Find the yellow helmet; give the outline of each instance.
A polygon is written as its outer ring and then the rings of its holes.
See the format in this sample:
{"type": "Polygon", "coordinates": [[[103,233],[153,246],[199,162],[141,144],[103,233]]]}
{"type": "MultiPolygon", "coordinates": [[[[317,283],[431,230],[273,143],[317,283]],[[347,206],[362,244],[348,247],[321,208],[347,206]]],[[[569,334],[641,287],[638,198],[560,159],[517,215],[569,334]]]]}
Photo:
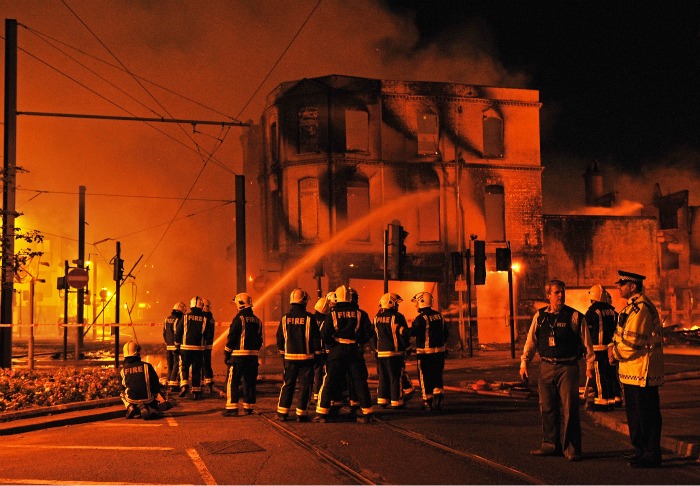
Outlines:
{"type": "Polygon", "coordinates": [[[342,285],[335,290],[336,302],[341,303],[347,303],[351,302],[351,298],[352,298],[351,294],[349,290],[345,285],[342,285]]]}
{"type": "Polygon", "coordinates": [[[300,288],[295,288],[290,295],[290,304],[301,304],[306,305],[308,301],[309,296],[307,292],[300,288]]]}
{"type": "Polygon", "coordinates": [[[239,311],[246,308],[253,307],[252,298],[249,294],[245,293],[238,293],[233,300],[236,304],[239,311]]]}
{"type": "Polygon", "coordinates": [[[185,313],[187,309],[185,303],[181,301],[181,302],[176,303],[173,307],[173,310],[175,310],[185,313]]]}
{"type": "Polygon", "coordinates": [[[403,300],[398,294],[394,293],[385,293],[380,299],[379,304],[380,308],[385,309],[389,309],[397,307],[399,303],[403,301],[403,300]]]}
{"type": "Polygon", "coordinates": [[[605,302],[605,299],[604,295],[606,292],[600,284],[596,284],[591,287],[588,292],[590,301],[605,302]]]}
{"type": "Polygon", "coordinates": [[[204,305],[204,302],[202,298],[198,296],[194,296],[190,301],[190,308],[198,308],[202,309],[204,305]]]}
{"type": "Polygon", "coordinates": [[[431,293],[427,292],[419,292],[413,296],[411,302],[416,303],[419,309],[430,307],[432,307],[433,303],[433,297],[431,293]]]}
{"type": "Polygon", "coordinates": [[[132,341],[128,341],[123,347],[123,354],[125,358],[128,357],[138,356],[140,352],[140,347],[136,342],[132,341]]]}

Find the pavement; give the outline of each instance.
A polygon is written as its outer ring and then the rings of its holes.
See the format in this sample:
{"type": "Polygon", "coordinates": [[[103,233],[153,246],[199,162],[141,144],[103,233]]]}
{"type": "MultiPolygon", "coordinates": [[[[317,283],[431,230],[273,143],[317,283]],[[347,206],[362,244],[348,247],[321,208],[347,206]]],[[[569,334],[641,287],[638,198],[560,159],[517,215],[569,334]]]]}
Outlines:
{"type": "MultiPolygon", "coordinates": [[[[662,446],[666,452],[700,460],[700,404],[700,365],[697,369],[687,369],[681,372],[667,373],[666,382],[660,389],[663,424],[662,433],[662,446]]],[[[446,361],[445,372],[457,386],[445,386],[446,394],[458,392],[508,397],[536,399],[536,385],[524,390],[513,386],[518,378],[519,354],[514,360],[508,350],[479,350],[473,352],[471,358],[467,354],[451,353],[446,361]]],[[[0,412],[0,435],[9,435],[47,428],[124,417],[124,407],[119,397],[85,402],[13,412],[0,412]]],[[[623,407],[608,411],[584,410],[597,424],[628,435],[626,413],[623,407]]],[[[267,358],[260,367],[260,379],[281,381],[281,364],[279,358],[267,358]]],[[[368,359],[370,379],[376,379],[376,369],[373,362],[368,359]]],[[[415,370],[408,366],[409,374],[415,378],[415,370]]],[[[531,376],[537,367],[534,362],[530,370],[531,376]]]]}

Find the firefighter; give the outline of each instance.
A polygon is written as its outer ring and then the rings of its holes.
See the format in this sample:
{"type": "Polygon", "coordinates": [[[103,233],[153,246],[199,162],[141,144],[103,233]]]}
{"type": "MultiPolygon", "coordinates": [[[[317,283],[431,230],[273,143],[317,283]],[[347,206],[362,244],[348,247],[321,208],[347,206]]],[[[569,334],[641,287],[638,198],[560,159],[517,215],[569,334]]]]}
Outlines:
{"type": "Polygon", "coordinates": [[[214,329],[213,320],[207,317],[203,312],[204,302],[201,297],[196,296],[190,300],[190,311],[183,315],[178,321],[176,328],[175,343],[180,347],[182,364],[181,385],[180,397],[185,397],[191,385],[193,399],[201,399],[201,385],[203,358],[205,343],[213,339],[214,329]],[[192,371],[192,378],[190,383],[190,367],[192,371]]]}
{"type": "Polygon", "coordinates": [[[228,367],[227,384],[227,400],[223,416],[238,416],[240,393],[239,388],[242,381],[242,406],[245,415],[252,414],[256,400],[256,382],[259,368],[258,357],[263,341],[263,330],[262,323],[258,317],[254,315],[252,298],[246,293],[239,293],[233,299],[237,307],[238,312],[232,321],[224,351],[225,357],[225,362],[228,367]]]}
{"type": "Polygon", "coordinates": [[[607,349],[612,340],[615,331],[618,315],[613,306],[607,302],[610,297],[608,293],[599,283],[591,287],[588,293],[591,304],[586,313],[585,318],[593,344],[595,356],[594,371],[594,390],[593,407],[602,411],[614,409],[615,404],[615,383],[618,379],[616,368],[609,363],[607,349]]]}
{"type": "Polygon", "coordinates": [[[163,337],[166,347],[166,356],[168,371],[167,383],[168,391],[179,391],[181,367],[179,346],[175,344],[175,337],[176,325],[179,319],[183,316],[186,311],[186,307],[184,302],[179,302],[174,305],[170,315],[164,319],[163,337]]]}
{"type": "MultiPolygon", "coordinates": [[[[318,400],[318,396],[323,380],[325,372],[328,352],[328,348],[321,339],[321,349],[316,353],[314,365],[314,373],[313,382],[311,403],[315,405],[318,400]]],[[[335,293],[330,291],[327,295],[318,299],[314,307],[315,311],[315,317],[320,331],[322,331],[323,327],[328,320],[329,313],[335,306],[335,293]]]]}
{"type": "Polygon", "coordinates": [[[412,301],[419,313],[412,323],[411,333],[415,338],[415,347],[418,363],[419,379],[422,391],[423,402],[422,409],[428,411],[438,411],[442,410],[443,394],[443,376],[448,329],[441,313],[433,309],[433,295],[428,292],[419,292],[413,296],[412,301]]]}
{"type": "Polygon", "coordinates": [[[297,422],[304,422],[308,420],[308,408],[314,371],[314,359],[321,346],[320,332],[314,315],[306,311],[308,300],[308,293],[299,287],[291,291],[290,298],[291,310],[282,317],[276,336],[278,350],[284,357],[284,382],[280,391],[276,419],[283,421],[287,419],[292,402],[295,389],[299,381],[299,393],[297,401],[296,418],[297,422]]]}
{"type": "MultiPolygon", "coordinates": [[[[203,365],[202,369],[203,379],[203,384],[208,390],[210,394],[213,392],[213,380],[212,355],[212,351],[214,340],[214,331],[205,339],[204,347],[205,346],[203,353],[203,365]]],[[[210,300],[205,298],[203,301],[203,313],[215,326],[215,320],[212,313],[210,300]]]]}
{"type": "Polygon", "coordinates": [[[343,285],[336,289],[335,293],[337,302],[335,307],[330,313],[329,320],[323,328],[322,337],[326,345],[330,347],[324,380],[320,392],[319,400],[316,409],[317,415],[314,419],[315,422],[326,422],[330,409],[332,397],[337,396],[339,389],[342,385],[344,375],[350,373],[362,412],[357,418],[358,422],[365,423],[373,421],[372,400],[367,381],[368,377],[367,367],[363,355],[363,347],[369,340],[371,336],[371,322],[366,312],[362,311],[352,304],[352,297],[347,286],[343,285]]]}
{"type": "Polygon", "coordinates": [[[386,293],[380,298],[379,305],[380,309],[374,319],[374,335],[372,339],[372,345],[376,349],[378,381],[377,404],[384,409],[389,403],[392,408],[405,408],[403,393],[402,378],[405,368],[405,353],[410,344],[410,332],[404,315],[398,311],[399,303],[403,301],[399,295],[394,293],[386,293]]]}
{"type": "Polygon", "coordinates": [[[126,418],[131,419],[139,416],[145,420],[158,418],[162,416],[158,404],[158,397],[160,393],[160,384],[157,372],[150,363],[141,361],[140,352],[140,347],[135,341],[129,341],[123,346],[124,362],[120,368],[123,390],[121,394],[121,398],[126,408],[126,418]]]}

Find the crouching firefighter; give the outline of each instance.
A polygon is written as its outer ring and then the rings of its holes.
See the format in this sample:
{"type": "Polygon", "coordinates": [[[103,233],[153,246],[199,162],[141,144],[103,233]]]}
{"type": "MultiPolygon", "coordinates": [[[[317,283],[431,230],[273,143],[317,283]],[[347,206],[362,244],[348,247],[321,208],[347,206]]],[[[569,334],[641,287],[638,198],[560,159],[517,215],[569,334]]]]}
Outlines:
{"type": "Polygon", "coordinates": [[[158,374],[150,363],[141,361],[139,345],[133,341],[129,341],[123,346],[124,362],[120,369],[120,373],[124,389],[121,394],[121,398],[126,408],[126,418],[131,419],[139,416],[145,420],[158,418],[162,416],[158,403],[158,397],[160,393],[160,384],[158,374]]]}

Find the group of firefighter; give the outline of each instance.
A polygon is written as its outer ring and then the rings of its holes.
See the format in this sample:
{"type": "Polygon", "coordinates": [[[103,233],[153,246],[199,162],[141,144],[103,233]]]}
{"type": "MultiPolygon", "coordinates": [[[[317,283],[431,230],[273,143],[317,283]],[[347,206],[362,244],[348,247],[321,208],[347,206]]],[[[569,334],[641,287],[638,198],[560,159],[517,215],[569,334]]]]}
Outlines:
{"type": "MultiPolygon", "coordinates": [[[[350,406],[350,419],[365,423],[373,420],[373,404],[368,383],[368,371],[364,356],[367,349],[375,355],[378,380],[376,404],[382,408],[403,409],[415,389],[406,371],[405,360],[415,352],[422,399],[421,410],[441,411],[443,399],[443,374],[448,330],[442,314],[433,308],[434,299],[430,292],[419,292],[412,297],[418,313],[410,327],[398,307],[403,299],[396,293],[385,293],[379,300],[378,311],[373,319],[359,307],[359,294],[351,287],[343,285],[317,300],[312,313],[307,309],[309,296],[305,290],[296,287],[289,296],[290,310],[281,318],[276,335],[276,344],[285,366],[275,419],[285,421],[292,412],[295,390],[299,390],[293,414],[298,422],[309,421],[309,405],[316,405],[314,422],[326,422],[346,404],[350,406]]],[[[168,373],[164,399],[156,372],[150,364],[141,361],[138,344],[130,340],[124,347],[124,364],[121,371],[124,390],[122,397],[127,410],[127,417],[155,418],[161,415],[158,403],[166,401],[168,393],[179,392],[179,397],[201,398],[203,391],[213,393],[213,372],[211,364],[215,322],[208,299],[193,297],[189,310],[179,301],[164,322],[163,337],[166,346],[168,373]]],[[[227,366],[225,417],[254,413],[260,350],[263,344],[263,323],[253,312],[252,298],[246,293],[239,293],[233,299],[238,311],[231,323],[224,351],[224,359],[227,366]]]]}

